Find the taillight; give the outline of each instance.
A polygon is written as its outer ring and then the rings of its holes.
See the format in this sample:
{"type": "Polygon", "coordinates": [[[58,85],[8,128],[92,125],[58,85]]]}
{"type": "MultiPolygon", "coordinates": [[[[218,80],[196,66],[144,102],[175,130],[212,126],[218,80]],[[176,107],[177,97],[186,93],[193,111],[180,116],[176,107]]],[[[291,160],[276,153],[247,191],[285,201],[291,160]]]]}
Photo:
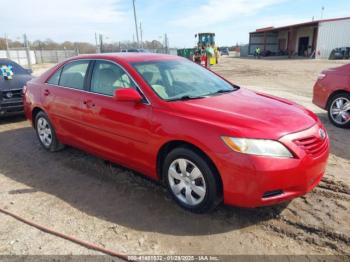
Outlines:
{"type": "Polygon", "coordinates": [[[325,78],[326,76],[326,74],[322,73],[320,73],[317,78],[319,80],[321,80],[325,78]]]}

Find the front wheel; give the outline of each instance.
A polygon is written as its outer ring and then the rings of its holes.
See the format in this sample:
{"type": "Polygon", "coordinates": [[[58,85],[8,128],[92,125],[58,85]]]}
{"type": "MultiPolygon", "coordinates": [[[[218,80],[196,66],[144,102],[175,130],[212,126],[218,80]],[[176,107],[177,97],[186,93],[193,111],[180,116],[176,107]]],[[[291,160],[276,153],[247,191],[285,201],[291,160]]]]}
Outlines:
{"type": "Polygon", "coordinates": [[[202,213],[213,210],[221,201],[219,189],[216,174],[211,165],[199,154],[187,148],[177,148],[170,152],[164,161],[163,170],[163,174],[168,190],[176,202],[185,209],[197,213],[202,213]]]}
{"type": "Polygon", "coordinates": [[[64,146],[60,143],[57,137],[54,129],[47,115],[43,112],[40,112],[36,115],[35,120],[35,127],[37,135],[38,138],[41,145],[47,150],[53,152],[61,150],[64,146]]]}
{"type": "Polygon", "coordinates": [[[331,98],[328,109],[328,116],[331,122],[336,126],[342,128],[349,128],[350,126],[350,94],[346,93],[340,93],[342,94],[338,94],[331,98]]]}

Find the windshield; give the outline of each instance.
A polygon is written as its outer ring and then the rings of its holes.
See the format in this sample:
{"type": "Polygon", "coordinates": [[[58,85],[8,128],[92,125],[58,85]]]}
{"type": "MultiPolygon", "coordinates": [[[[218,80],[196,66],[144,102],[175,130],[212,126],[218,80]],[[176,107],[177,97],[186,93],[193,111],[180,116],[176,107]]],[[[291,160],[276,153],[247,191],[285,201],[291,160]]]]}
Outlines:
{"type": "Polygon", "coordinates": [[[238,88],[225,81],[213,73],[199,65],[189,61],[183,60],[166,60],[162,61],[140,62],[132,63],[133,66],[143,78],[156,93],[161,98],[168,101],[202,98],[236,90],[238,88]]]}

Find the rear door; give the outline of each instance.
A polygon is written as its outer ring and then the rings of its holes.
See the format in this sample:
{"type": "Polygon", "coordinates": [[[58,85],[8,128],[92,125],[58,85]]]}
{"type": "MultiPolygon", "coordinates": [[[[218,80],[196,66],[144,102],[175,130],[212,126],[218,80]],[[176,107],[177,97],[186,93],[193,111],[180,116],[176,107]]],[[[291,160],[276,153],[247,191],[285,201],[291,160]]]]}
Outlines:
{"type": "Polygon", "coordinates": [[[82,119],[82,114],[81,112],[85,93],[86,95],[86,80],[90,63],[90,60],[75,60],[66,64],[54,74],[51,77],[47,82],[42,90],[42,97],[45,110],[48,114],[54,125],[57,133],[63,142],[70,144],[73,143],[76,145],[85,140],[81,138],[83,136],[82,119]]]}
{"type": "Polygon", "coordinates": [[[140,91],[134,81],[124,69],[115,63],[103,60],[96,60],[91,75],[91,84],[90,91],[83,104],[83,121],[86,126],[84,133],[84,137],[90,148],[93,148],[95,152],[119,163],[133,168],[142,172],[148,175],[150,162],[147,157],[148,153],[148,141],[150,136],[151,120],[151,107],[147,100],[141,103],[116,101],[113,96],[116,88],[134,88],[140,91]]]}

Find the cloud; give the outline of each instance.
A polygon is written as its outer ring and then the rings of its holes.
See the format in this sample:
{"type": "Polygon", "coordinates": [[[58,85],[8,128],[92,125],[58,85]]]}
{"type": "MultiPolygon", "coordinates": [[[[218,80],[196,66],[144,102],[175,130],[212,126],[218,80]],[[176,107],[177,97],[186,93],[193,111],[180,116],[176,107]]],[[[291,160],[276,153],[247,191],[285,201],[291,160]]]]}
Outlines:
{"type": "Polygon", "coordinates": [[[66,36],[72,37],[76,36],[77,39],[87,33],[92,34],[96,30],[103,33],[103,29],[113,24],[117,28],[118,24],[123,23],[127,17],[127,11],[122,8],[121,0],[106,0],[102,1],[90,0],[61,0],[57,1],[39,0],[16,0],[16,7],[10,6],[7,11],[2,10],[0,18],[0,24],[7,26],[2,28],[12,37],[17,37],[24,33],[28,33],[28,35],[37,38],[57,38],[61,40],[66,36]]]}
{"type": "Polygon", "coordinates": [[[102,2],[94,0],[62,0],[58,1],[36,0],[31,1],[23,0],[16,0],[16,10],[13,12],[2,12],[2,17],[11,15],[12,19],[15,13],[17,18],[19,18],[28,22],[42,20],[44,23],[46,19],[53,20],[57,20],[57,22],[73,21],[76,23],[82,23],[88,21],[98,23],[108,23],[125,18],[124,13],[118,9],[119,0],[105,0],[102,2]]]}
{"type": "Polygon", "coordinates": [[[185,14],[182,18],[171,21],[171,24],[178,26],[188,27],[192,27],[207,26],[216,24],[227,21],[234,18],[238,18],[243,15],[252,15],[264,8],[273,5],[274,5],[282,2],[286,0],[261,0],[257,1],[247,0],[208,0],[208,2],[200,6],[190,13],[185,14]]]}

